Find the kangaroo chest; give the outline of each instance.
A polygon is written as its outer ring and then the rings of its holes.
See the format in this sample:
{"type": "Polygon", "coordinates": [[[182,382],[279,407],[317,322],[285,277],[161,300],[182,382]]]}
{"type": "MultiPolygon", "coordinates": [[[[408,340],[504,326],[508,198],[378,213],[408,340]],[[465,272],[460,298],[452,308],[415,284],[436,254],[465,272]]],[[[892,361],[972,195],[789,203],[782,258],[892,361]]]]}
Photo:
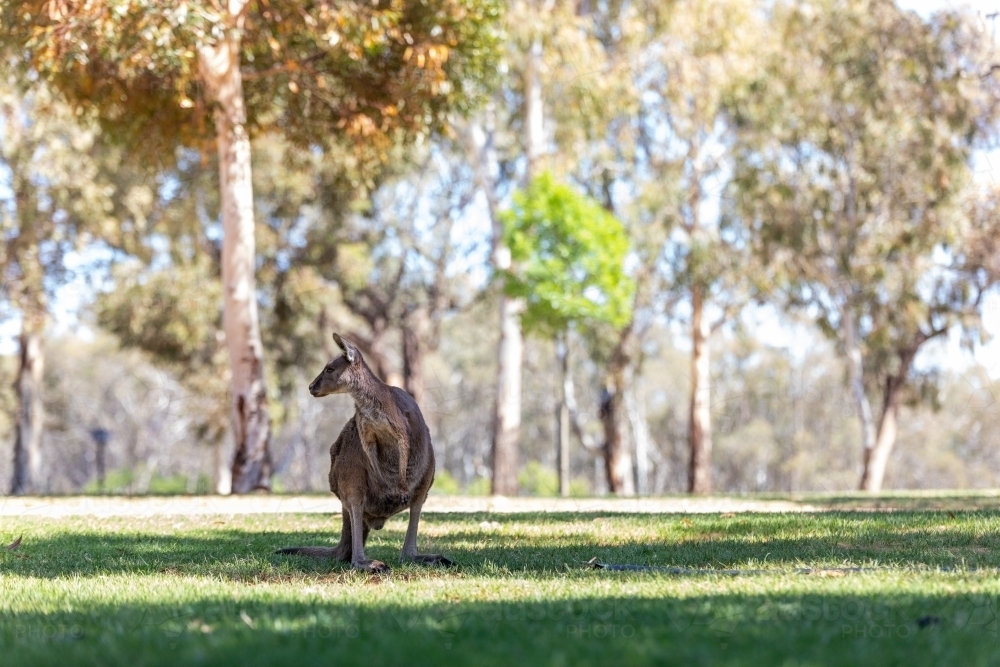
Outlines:
{"type": "Polygon", "coordinates": [[[357,427],[362,444],[368,449],[377,449],[381,454],[383,450],[394,451],[406,443],[407,434],[405,430],[384,419],[371,419],[359,414],[357,420],[357,427]]]}

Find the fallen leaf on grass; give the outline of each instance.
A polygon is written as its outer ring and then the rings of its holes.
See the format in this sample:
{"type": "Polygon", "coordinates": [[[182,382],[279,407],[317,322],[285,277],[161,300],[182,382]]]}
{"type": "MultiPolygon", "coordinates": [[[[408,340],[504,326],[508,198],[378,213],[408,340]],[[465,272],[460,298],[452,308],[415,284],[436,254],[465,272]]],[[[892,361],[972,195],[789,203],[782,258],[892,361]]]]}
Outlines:
{"type": "Polygon", "coordinates": [[[20,546],[22,542],[22,537],[24,536],[20,536],[6,547],[9,551],[16,551],[20,546]]]}
{"type": "Polygon", "coordinates": [[[950,511],[946,512],[951,519],[956,519],[956,516],[954,512],[950,511]]]}
{"type": "Polygon", "coordinates": [[[683,526],[690,527],[694,525],[693,521],[685,517],[680,520],[680,522],[683,526]]]}
{"type": "Polygon", "coordinates": [[[733,512],[724,512],[719,515],[722,517],[728,518],[735,517],[735,513],[733,512]]]}

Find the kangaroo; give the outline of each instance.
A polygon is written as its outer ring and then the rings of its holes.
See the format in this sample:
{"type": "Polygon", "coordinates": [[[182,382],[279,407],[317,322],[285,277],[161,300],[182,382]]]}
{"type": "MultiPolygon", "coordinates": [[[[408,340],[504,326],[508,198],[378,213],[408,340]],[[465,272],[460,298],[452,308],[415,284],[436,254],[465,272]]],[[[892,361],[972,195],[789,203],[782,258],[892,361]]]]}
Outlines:
{"type": "Polygon", "coordinates": [[[330,489],[342,502],[343,521],[341,539],[336,547],[292,547],[280,549],[275,553],[304,555],[319,558],[332,558],[351,563],[353,568],[375,572],[389,571],[389,567],[383,562],[366,558],[364,548],[371,529],[380,530],[389,517],[409,507],[410,516],[400,560],[448,566],[453,562],[440,554],[418,554],[416,543],[420,511],[434,480],[435,464],[430,435],[420,409],[412,397],[402,389],[384,384],[372,372],[355,346],[335,333],[333,338],[344,354],[329,362],[310,385],[310,393],[316,398],[337,393],[349,393],[355,401],[356,413],[346,424],[331,448],[330,489]],[[402,489],[383,475],[382,469],[398,465],[402,479],[402,489]]]}

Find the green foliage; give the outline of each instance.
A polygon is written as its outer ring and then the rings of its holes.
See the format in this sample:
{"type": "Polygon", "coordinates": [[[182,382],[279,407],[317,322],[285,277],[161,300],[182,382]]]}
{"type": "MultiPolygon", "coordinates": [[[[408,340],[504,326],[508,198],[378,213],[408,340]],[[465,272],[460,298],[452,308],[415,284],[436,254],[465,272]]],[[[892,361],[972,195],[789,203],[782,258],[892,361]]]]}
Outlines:
{"type": "Polygon", "coordinates": [[[330,136],[347,137],[362,161],[386,162],[390,145],[448,127],[448,114],[467,112],[486,93],[496,75],[495,58],[502,37],[498,26],[503,4],[495,0],[393,0],[361,3],[301,2],[282,0],[250,4],[236,22],[218,3],[204,0],[179,3],[142,0],[107,0],[83,3],[3,0],[0,4],[0,42],[31,53],[31,66],[80,104],[98,109],[104,125],[119,137],[161,160],[169,160],[175,145],[206,146],[213,135],[199,77],[199,47],[236,35],[241,48],[248,118],[253,128],[274,128],[303,145],[323,144],[330,136]]]}
{"type": "Polygon", "coordinates": [[[960,14],[947,12],[926,21],[888,1],[825,0],[817,3],[778,3],[773,11],[774,43],[762,53],[759,70],[736,87],[729,104],[734,124],[734,190],[756,254],[766,262],[786,306],[809,309],[823,333],[835,340],[843,339],[845,312],[853,311],[863,349],[866,383],[876,393],[885,387],[885,378],[906,369],[916,350],[925,340],[944,334],[954,325],[977,328],[981,296],[994,279],[984,254],[972,246],[986,237],[984,225],[996,227],[996,220],[973,220],[962,213],[962,201],[971,179],[970,159],[974,148],[994,138],[1000,110],[993,80],[978,76],[992,63],[991,39],[960,14]]]}
{"type": "Polygon", "coordinates": [[[589,480],[583,477],[571,479],[569,493],[570,497],[587,497],[591,495],[591,486],[589,480]]]}
{"type": "Polygon", "coordinates": [[[566,330],[570,324],[589,325],[607,323],[615,327],[623,327],[630,320],[634,281],[624,273],[624,265],[630,242],[622,224],[595,201],[556,181],[547,171],[534,179],[525,190],[514,194],[512,207],[501,214],[505,243],[511,250],[512,268],[505,273],[505,291],[512,296],[523,298],[527,305],[522,317],[523,326],[528,330],[551,336],[566,330]]]}
{"type": "Polygon", "coordinates": [[[486,496],[491,494],[491,480],[488,478],[482,477],[478,477],[469,483],[464,491],[466,495],[475,496],[486,496]]]}
{"type": "MultiPolygon", "coordinates": [[[[199,474],[193,486],[187,476],[180,474],[165,476],[155,474],[150,477],[147,488],[141,491],[146,495],[159,495],[206,494],[213,491],[211,481],[205,474],[199,474]]],[[[106,475],[104,484],[102,488],[96,479],[89,482],[82,488],[82,493],[90,495],[102,494],[115,495],[133,494],[140,490],[135,487],[139,475],[134,471],[127,469],[110,470],[106,475]]]]}
{"type": "Polygon", "coordinates": [[[221,326],[222,287],[204,256],[198,256],[198,261],[186,266],[174,266],[169,270],[141,273],[133,266],[121,266],[114,271],[115,288],[100,295],[96,305],[99,324],[119,338],[124,345],[140,348],[166,361],[181,365],[189,369],[208,364],[219,345],[217,334],[221,326]]]}
{"type": "MultiPolygon", "coordinates": [[[[531,460],[518,472],[518,483],[520,491],[530,496],[543,497],[557,497],[559,493],[558,475],[555,471],[542,465],[539,461],[531,460]]],[[[590,482],[584,478],[571,479],[569,493],[570,497],[586,497],[590,495],[590,482]]]]}
{"type": "Polygon", "coordinates": [[[434,483],[431,490],[431,494],[438,495],[456,495],[460,493],[460,483],[445,469],[440,469],[435,472],[434,483]]]}
{"type": "Polygon", "coordinates": [[[98,239],[122,248],[129,229],[148,211],[148,190],[129,181],[117,152],[105,150],[98,144],[99,132],[92,117],[78,114],[49,86],[38,84],[21,93],[12,71],[0,66],[0,213],[0,283],[3,287],[0,299],[7,300],[24,315],[27,327],[40,327],[47,310],[47,298],[53,288],[73,277],[64,264],[65,256],[98,239]]]}
{"type": "Polygon", "coordinates": [[[195,394],[206,398],[203,411],[197,411],[197,433],[208,442],[216,441],[224,434],[228,418],[228,390],[227,355],[221,321],[222,285],[207,257],[198,254],[189,264],[176,263],[171,269],[144,271],[137,264],[118,265],[113,272],[114,288],[98,295],[94,308],[100,326],[116,336],[121,346],[141,349],[174,372],[195,394]]]}
{"type": "Polygon", "coordinates": [[[540,462],[532,460],[518,473],[518,485],[521,490],[531,496],[554,497],[558,495],[559,488],[557,475],[555,471],[545,467],[540,462]]]}

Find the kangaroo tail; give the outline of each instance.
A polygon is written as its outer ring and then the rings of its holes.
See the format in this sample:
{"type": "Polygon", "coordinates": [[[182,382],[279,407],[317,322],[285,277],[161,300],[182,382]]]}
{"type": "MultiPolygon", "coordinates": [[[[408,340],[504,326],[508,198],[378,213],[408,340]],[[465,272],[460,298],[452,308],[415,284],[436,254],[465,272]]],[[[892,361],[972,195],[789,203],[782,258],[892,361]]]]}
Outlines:
{"type": "Polygon", "coordinates": [[[300,555],[315,558],[335,558],[335,549],[328,547],[306,546],[300,547],[289,547],[276,550],[274,554],[289,554],[300,555]]]}

